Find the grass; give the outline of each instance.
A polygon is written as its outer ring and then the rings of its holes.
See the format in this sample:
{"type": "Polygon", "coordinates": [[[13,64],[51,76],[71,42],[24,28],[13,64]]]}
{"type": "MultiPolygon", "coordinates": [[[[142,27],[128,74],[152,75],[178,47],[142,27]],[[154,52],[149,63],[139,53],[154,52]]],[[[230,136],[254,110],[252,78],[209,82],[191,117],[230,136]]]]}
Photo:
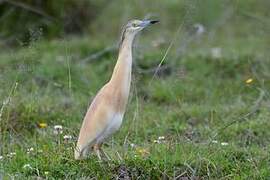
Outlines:
{"type": "Polygon", "coordinates": [[[123,178],[144,179],[200,178],[207,179],[270,179],[270,134],[269,129],[270,105],[269,92],[270,86],[269,53],[267,48],[269,44],[268,34],[261,32],[261,36],[252,35],[253,29],[244,29],[255,22],[237,17],[223,26],[226,28],[217,27],[207,30],[206,34],[189,42],[187,28],[183,28],[163,64],[170,67],[152,79],[154,73],[140,73],[138,67],[145,70],[159,64],[171,40],[165,29],[157,30],[153,27],[142,35],[135,51],[136,57],[136,67],[134,65],[132,90],[128,106],[121,129],[105,144],[104,149],[113,160],[99,162],[94,154],[84,161],[75,161],[73,157],[73,149],[83,117],[91,99],[102,85],[109,79],[117,56],[115,51],[109,52],[92,62],[86,63],[82,60],[87,56],[103,49],[116,40],[98,36],[68,37],[63,40],[40,40],[28,46],[13,50],[5,49],[0,52],[0,99],[3,103],[0,107],[1,140],[0,149],[0,179],[33,179],[39,177],[47,179],[89,179],[95,177],[99,179],[123,178]],[[54,134],[54,125],[63,125],[63,134],[54,134]],[[221,52],[220,57],[213,57],[213,48],[219,47],[221,52]],[[64,135],[72,135],[72,139],[68,141],[63,139],[64,135]],[[40,122],[49,125],[43,129],[39,127],[40,122]],[[252,79],[252,83],[247,83],[246,79],[252,79]],[[240,21],[242,26],[234,26],[240,21]],[[149,31],[158,31],[150,35],[149,31]],[[179,47],[186,47],[181,49],[179,54],[179,47]],[[247,39],[246,34],[250,35],[247,39]]]}

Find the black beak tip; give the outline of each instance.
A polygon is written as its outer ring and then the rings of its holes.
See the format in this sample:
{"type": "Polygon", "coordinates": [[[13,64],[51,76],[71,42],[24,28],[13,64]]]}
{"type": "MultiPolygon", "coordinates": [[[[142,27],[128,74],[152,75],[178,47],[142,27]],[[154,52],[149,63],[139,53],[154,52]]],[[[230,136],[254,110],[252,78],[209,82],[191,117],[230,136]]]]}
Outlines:
{"type": "Polygon", "coordinates": [[[157,20],[153,20],[149,22],[152,24],[154,24],[160,22],[157,20]]]}

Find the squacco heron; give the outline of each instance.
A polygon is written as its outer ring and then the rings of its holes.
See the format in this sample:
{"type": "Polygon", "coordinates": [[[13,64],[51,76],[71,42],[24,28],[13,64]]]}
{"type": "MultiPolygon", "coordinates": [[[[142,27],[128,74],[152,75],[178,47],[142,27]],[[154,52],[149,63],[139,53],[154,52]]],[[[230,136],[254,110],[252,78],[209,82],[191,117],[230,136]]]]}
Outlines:
{"type": "Polygon", "coordinates": [[[75,159],[85,159],[92,148],[96,153],[99,159],[101,159],[101,153],[105,153],[101,150],[101,146],[104,140],[110,136],[116,131],[120,128],[125,111],[129,95],[130,89],[131,80],[132,64],[132,47],[135,36],[142,30],[149,25],[157,23],[159,21],[141,20],[132,20],[124,27],[120,43],[118,59],[113,71],[110,81],[102,87],[93,100],[84,118],[80,131],[79,136],[75,150],[75,159]]]}

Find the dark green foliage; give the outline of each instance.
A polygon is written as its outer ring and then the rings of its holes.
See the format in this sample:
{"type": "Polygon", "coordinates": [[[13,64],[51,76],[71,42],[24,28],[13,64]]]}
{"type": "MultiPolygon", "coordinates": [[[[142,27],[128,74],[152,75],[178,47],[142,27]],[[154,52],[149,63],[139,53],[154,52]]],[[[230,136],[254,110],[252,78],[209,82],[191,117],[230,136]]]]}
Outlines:
{"type": "Polygon", "coordinates": [[[18,43],[27,44],[31,41],[35,41],[41,38],[51,38],[60,37],[66,34],[76,33],[80,33],[84,32],[95,19],[98,14],[102,9],[102,6],[104,6],[104,1],[100,1],[82,0],[79,1],[75,0],[60,0],[56,1],[52,0],[28,0],[24,1],[12,0],[9,0],[1,2],[0,7],[0,16],[1,28],[0,30],[1,38],[5,40],[9,43],[18,43]]]}

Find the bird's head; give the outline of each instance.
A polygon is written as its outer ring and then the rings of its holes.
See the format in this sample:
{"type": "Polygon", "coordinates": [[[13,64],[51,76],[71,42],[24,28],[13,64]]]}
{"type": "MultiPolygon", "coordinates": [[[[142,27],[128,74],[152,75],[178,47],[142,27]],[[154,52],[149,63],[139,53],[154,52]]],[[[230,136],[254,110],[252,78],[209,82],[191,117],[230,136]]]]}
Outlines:
{"type": "Polygon", "coordinates": [[[135,34],[137,33],[146,27],[152,24],[154,24],[160,21],[154,20],[132,20],[130,21],[129,21],[125,27],[126,33],[135,33],[135,34]]]}
{"type": "Polygon", "coordinates": [[[122,32],[121,41],[121,42],[127,37],[133,37],[139,32],[148,26],[152,24],[158,23],[160,21],[154,20],[132,20],[128,22],[126,26],[125,25],[122,32]]]}

